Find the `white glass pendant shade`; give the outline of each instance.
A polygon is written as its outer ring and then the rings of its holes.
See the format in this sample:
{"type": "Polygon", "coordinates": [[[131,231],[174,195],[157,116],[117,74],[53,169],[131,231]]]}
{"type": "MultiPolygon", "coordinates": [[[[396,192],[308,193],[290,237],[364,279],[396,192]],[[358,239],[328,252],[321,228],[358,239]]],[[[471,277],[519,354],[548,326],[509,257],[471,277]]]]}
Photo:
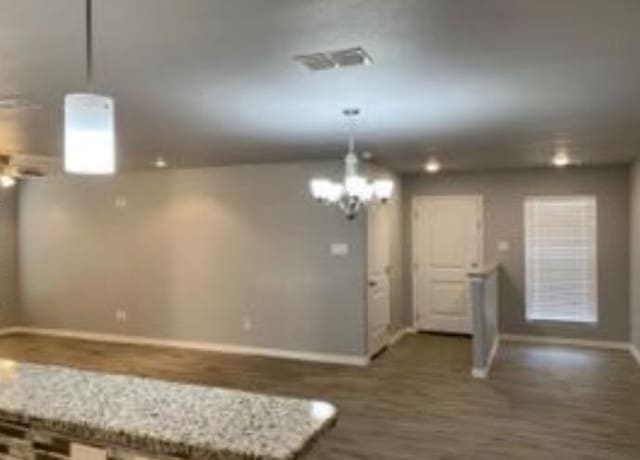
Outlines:
{"type": "Polygon", "coordinates": [[[329,184],[327,198],[326,198],[328,202],[333,203],[338,202],[344,193],[344,186],[338,183],[330,182],[329,184]]]}
{"type": "Polygon", "coordinates": [[[394,181],[387,179],[376,180],[373,184],[374,192],[376,198],[382,201],[386,201],[390,199],[392,195],[394,187],[394,181]]]}
{"type": "Polygon", "coordinates": [[[345,187],[346,191],[349,196],[358,198],[362,200],[368,200],[371,196],[371,191],[369,185],[364,177],[357,175],[351,175],[346,177],[345,182],[345,187]]]}
{"type": "Polygon", "coordinates": [[[312,179],[310,183],[310,188],[312,196],[316,199],[328,202],[337,202],[343,194],[344,188],[341,184],[335,183],[328,179],[319,178],[317,179],[312,179]]]}
{"type": "Polygon", "coordinates": [[[65,95],[65,144],[64,167],[66,172],[77,174],[102,175],[115,173],[115,137],[114,114],[114,99],[101,95],[85,93],[76,93],[65,95]]]}
{"type": "Polygon", "coordinates": [[[329,192],[328,188],[329,189],[331,185],[330,180],[321,178],[317,178],[310,181],[310,190],[312,195],[315,199],[326,200],[329,192]]]}

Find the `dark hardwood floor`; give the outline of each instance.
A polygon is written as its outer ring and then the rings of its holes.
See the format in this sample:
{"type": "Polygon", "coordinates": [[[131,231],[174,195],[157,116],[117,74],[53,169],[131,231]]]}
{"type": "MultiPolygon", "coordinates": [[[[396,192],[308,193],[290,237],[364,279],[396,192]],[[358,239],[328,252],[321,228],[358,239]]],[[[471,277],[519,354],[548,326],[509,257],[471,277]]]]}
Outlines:
{"type": "Polygon", "coordinates": [[[57,364],[116,373],[128,373],[182,382],[189,382],[277,394],[328,400],[336,404],[340,412],[338,425],[315,444],[307,456],[308,460],[377,459],[411,460],[448,459],[533,459],[640,460],[640,368],[626,352],[525,344],[503,344],[489,379],[485,381],[472,380],[469,375],[469,339],[423,335],[406,337],[367,368],[317,364],[140,346],[106,344],[26,335],[0,337],[0,357],[24,361],[57,364]]]}

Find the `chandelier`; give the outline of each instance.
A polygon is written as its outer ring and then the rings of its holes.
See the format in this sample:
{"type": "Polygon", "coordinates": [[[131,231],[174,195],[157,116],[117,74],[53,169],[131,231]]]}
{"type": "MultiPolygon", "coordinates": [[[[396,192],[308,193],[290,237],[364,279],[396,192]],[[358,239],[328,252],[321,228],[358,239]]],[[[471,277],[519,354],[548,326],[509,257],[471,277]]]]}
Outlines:
{"type": "Polygon", "coordinates": [[[349,220],[353,220],[361,208],[372,202],[386,203],[392,196],[394,185],[393,181],[389,179],[379,179],[371,181],[359,173],[358,169],[359,159],[355,149],[355,140],[354,131],[355,119],[359,114],[359,109],[347,109],[342,112],[349,122],[348,152],[344,158],[345,172],[343,182],[336,182],[326,178],[313,178],[310,182],[310,190],[313,197],[322,204],[337,206],[346,216],[349,220]]]}

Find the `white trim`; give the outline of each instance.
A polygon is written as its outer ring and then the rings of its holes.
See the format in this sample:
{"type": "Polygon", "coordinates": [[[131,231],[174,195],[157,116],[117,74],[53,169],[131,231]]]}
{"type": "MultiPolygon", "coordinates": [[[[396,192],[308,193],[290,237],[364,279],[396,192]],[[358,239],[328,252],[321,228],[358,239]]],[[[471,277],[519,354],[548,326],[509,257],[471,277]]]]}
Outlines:
{"type": "MultiPolygon", "coordinates": [[[[414,330],[427,330],[420,327],[418,319],[417,294],[417,279],[416,275],[419,265],[418,257],[419,249],[416,244],[416,236],[419,232],[419,207],[422,202],[430,199],[445,198],[456,198],[475,199],[478,206],[478,214],[479,219],[478,226],[478,265],[483,268],[486,255],[485,252],[485,198],[484,194],[452,194],[448,195],[436,194],[422,194],[413,196],[411,202],[411,262],[410,276],[411,278],[411,310],[414,330]]],[[[461,331],[467,333],[471,331],[461,331]]]]}
{"type": "Polygon", "coordinates": [[[394,345],[398,342],[406,335],[411,334],[415,334],[416,330],[412,327],[405,327],[395,332],[391,337],[388,343],[389,347],[394,345]]]}
{"type": "Polygon", "coordinates": [[[638,364],[639,366],[640,364],[640,352],[636,346],[632,344],[629,344],[629,350],[631,354],[635,359],[638,364]]]}
{"type": "Polygon", "coordinates": [[[368,356],[333,354],[287,350],[228,344],[154,338],[113,334],[87,332],[70,330],[27,327],[8,327],[0,330],[0,336],[20,333],[68,338],[92,341],[123,344],[146,345],[233,354],[259,356],[295,360],[359,366],[366,366],[369,362],[368,356]]]}
{"type": "Polygon", "coordinates": [[[579,339],[555,337],[527,335],[511,334],[500,334],[500,341],[511,342],[534,343],[545,344],[562,345],[582,347],[606,349],[625,350],[629,350],[629,343],[625,342],[607,341],[600,341],[579,339]]]}
{"type": "Polygon", "coordinates": [[[12,326],[8,327],[0,328],[0,337],[10,335],[22,333],[24,332],[24,328],[16,326],[12,326]]]}
{"type": "Polygon", "coordinates": [[[482,368],[472,368],[471,374],[473,378],[480,379],[486,379],[489,374],[494,360],[497,354],[499,348],[500,340],[500,336],[496,336],[492,345],[487,362],[486,367],[482,368]]]}
{"type": "Polygon", "coordinates": [[[598,215],[599,203],[596,195],[590,194],[575,194],[573,195],[530,195],[525,197],[524,204],[523,223],[525,231],[525,315],[526,321],[531,323],[542,322],[574,323],[593,326],[599,322],[598,287],[598,263],[599,257],[598,244],[598,215]],[[529,260],[531,239],[529,234],[532,209],[529,206],[535,206],[541,202],[548,203],[555,203],[569,200],[586,202],[593,205],[593,226],[590,230],[591,243],[587,251],[593,254],[591,276],[587,283],[592,289],[591,301],[585,301],[585,312],[581,312],[584,316],[566,315],[554,317],[553,314],[536,312],[531,299],[535,296],[533,292],[536,283],[530,280],[532,275],[529,260]]]}
{"type": "Polygon", "coordinates": [[[488,368],[472,368],[472,373],[471,371],[472,378],[477,379],[486,379],[488,376],[489,371],[488,368]]]}
{"type": "Polygon", "coordinates": [[[500,337],[496,336],[492,345],[487,363],[487,369],[490,370],[497,354],[499,347],[500,341],[500,337]]]}

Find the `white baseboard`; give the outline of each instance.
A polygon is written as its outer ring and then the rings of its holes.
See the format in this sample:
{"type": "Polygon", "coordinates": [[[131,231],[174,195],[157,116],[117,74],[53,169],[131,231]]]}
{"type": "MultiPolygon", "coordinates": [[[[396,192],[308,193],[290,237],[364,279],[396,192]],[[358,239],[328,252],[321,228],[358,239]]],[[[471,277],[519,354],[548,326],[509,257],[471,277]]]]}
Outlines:
{"type": "Polygon", "coordinates": [[[497,354],[499,347],[500,341],[500,337],[497,335],[495,338],[491,348],[488,360],[487,367],[490,370],[497,354]]]}
{"type": "Polygon", "coordinates": [[[607,341],[601,341],[577,339],[570,338],[554,337],[527,335],[510,334],[500,334],[500,340],[506,342],[511,342],[534,343],[543,344],[562,345],[593,348],[621,350],[629,350],[629,343],[625,342],[607,341]]]}
{"type": "Polygon", "coordinates": [[[497,354],[499,348],[500,340],[500,336],[496,336],[492,345],[487,362],[486,367],[482,368],[473,368],[471,373],[473,378],[482,379],[486,379],[489,374],[494,360],[497,354]]]}
{"type": "Polygon", "coordinates": [[[8,327],[0,328],[0,337],[14,334],[23,333],[24,329],[24,328],[17,326],[10,326],[8,327]]]}
{"type": "Polygon", "coordinates": [[[98,333],[70,330],[26,327],[10,327],[0,329],[0,336],[20,333],[77,339],[91,341],[123,344],[146,345],[204,351],[233,354],[268,357],[293,360],[360,366],[366,366],[369,362],[368,356],[362,356],[322,353],[286,350],[239,345],[165,339],[102,333],[98,333]]]}
{"type": "Polygon", "coordinates": [[[639,366],[640,364],[640,350],[632,344],[629,345],[629,350],[631,354],[635,359],[639,366]]]}
{"type": "Polygon", "coordinates": [[[488,368],[472,368],[472,370],[471,374],[474,379],[486,379],[488,376],[489,372],[488,368]]]}
{"type": "Polygon", "coordinates": [[[389,341],[389,346],[393,346],[394,345],[398,342],[406,335],[416,333],[415,329],[411,327],[405,327],[395,332],[391,337],[389,341]]]}

